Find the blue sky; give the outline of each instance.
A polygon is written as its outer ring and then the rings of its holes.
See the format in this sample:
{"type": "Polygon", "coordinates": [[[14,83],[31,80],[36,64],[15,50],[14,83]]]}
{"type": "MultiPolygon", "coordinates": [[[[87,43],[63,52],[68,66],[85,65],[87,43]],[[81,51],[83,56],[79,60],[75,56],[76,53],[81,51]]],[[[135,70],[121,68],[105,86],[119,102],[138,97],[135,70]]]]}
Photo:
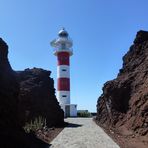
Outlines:
{"type": "Polygon", "coordinates": [[[53,50],[50,45],[50,41],[57,37],[57,34],[61,27],[65,27],[73,40],[74,44],[73,48],[74,54],[71,58],[71,102],[78,104],[78,109],[87,109],[90,111],[96,111],[97,98],[101,95],[103,84],[107,81],[115,78],[119,70],[122,66],[122,57],[128,50],[133,41],[138,30],[148,30],[148,13],[147,8],[148,4],[148,0],[72,0],[0,0],[0,36],[9,44],[9,59],[13,69],[16,70],[22,70],[26,68],[31,68],[36,67],[46,69],[52,71],[51,77],[53,77],[55,81],[55,88],[56,86],[56,58],[53,54],[53,50]]]}

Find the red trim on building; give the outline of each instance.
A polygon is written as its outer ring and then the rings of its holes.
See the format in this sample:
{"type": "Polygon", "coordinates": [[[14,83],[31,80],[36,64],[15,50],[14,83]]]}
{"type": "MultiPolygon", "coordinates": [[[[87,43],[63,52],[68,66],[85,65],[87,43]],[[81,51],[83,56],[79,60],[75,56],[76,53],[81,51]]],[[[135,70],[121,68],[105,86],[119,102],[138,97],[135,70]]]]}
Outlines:
{"type": "Polygon", "coordinates": [[[68,78],[58,78],[57,83],[58,81],[58,86],[57,84],[58,88],[57,87],[58,91],[70,91],[70,79],[68,78]]]}
{"type": "Polygon", "coordinates": [[[69,65],[69,53],[67,52],[59,52],[57,55],[58,61],[58,65],[69,65]]]}

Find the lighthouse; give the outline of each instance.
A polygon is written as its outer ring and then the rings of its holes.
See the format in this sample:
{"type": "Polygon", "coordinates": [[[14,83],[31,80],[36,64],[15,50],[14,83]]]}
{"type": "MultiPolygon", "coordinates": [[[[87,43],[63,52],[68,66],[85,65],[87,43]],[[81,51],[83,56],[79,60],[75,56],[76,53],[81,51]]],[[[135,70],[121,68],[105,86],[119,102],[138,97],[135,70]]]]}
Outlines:
{"type": "Polygon", "coordinates": [[[73,54],[72,46],[73,44],[72,40],[69,37],[69,35],[67,31],[63,28],[59,31],[58,36],[58,38],[53,40],[51,43],[51,45],[54,49],[54,55],[57,56],[57,98],[61,107],[62,108],[64,112],[64,116],[67,117],[72,117],[77,116],[77,105],[75,104],[71,104],[70,97],[70,56],[74,55],[73,54]]]}

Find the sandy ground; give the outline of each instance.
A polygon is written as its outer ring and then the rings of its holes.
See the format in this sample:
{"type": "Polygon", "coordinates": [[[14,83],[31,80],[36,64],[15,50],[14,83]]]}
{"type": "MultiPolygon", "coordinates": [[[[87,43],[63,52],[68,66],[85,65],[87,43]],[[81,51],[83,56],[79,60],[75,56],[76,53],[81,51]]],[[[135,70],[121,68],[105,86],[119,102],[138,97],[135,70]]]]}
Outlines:
{"type": "Polygon", "coordinates": [[[104,131],[98,126],[95,123],[92,119],[93,118],[67,118],[65,121],[69,123],[68,127],[65,127],[63,131],[49,144],[51,144],[50,148],[119,148],[119,147],[104,131]]]}

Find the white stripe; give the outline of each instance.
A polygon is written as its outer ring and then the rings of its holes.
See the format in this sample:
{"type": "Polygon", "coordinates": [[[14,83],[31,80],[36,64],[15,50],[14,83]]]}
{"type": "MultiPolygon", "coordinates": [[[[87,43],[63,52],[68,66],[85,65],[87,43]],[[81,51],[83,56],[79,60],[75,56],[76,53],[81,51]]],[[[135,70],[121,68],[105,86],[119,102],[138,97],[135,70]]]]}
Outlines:
{"type": "Polygon", "coordinates": [[[57,78],[69,78],[70,77],[70,73],[69,66],[67,65],[61,65],[57,66],[57,78]]]}
{"type": "Polygon", "coordinates": [[[60,104],[64,105],[65,104],[70,104],[70,91],[57,91],[57,98],[60,104]]]}

